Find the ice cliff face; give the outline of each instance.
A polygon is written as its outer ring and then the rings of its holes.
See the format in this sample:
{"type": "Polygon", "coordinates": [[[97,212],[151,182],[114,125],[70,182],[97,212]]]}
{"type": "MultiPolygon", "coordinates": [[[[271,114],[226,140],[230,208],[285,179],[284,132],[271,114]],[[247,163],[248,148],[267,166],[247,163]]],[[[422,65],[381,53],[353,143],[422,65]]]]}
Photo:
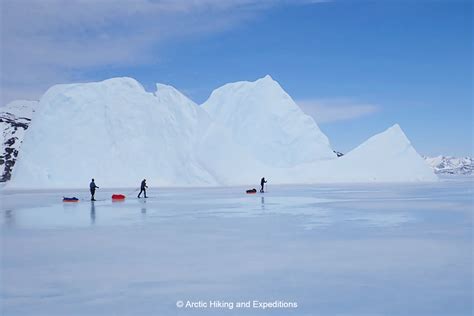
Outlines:
{"type": "Polygon", "coordinates": [[[0,151],[0,182],[4,182],[10,180],[12,171],[16,161],[25,133],[28,128],[32,118],[37,101],[18,100],[12,102],[5,106],[0,108],[0,127],[3,136],[0,151]]]}
{"type": "Polygon", "coordinates": [[[424,157],[425,160],[432,169],[438,174],[468,175],[472,174],[474,167],[474,163],[472,157],[464,157],[460,158],[449,156],[438,156],[436,157],[424,157]]]}
{"type": "Polygon", "coordinates": [[[158,83],[155,93],[148,93],[136,80],[129,78],[114,78],[100,82],[54,86],[45,93],[36,107],[34,121],[28,130],[9,185],[12,188],[24,188],[85,187],[93,176],[100,187],[136,187],[144,177],[154,186],[191,186],[253,184],[264,175],[274,183],[293,183],[391,181],[434,181],[436,177],[420,156],[416,152],[398,125],[372,138],[344,156],[338,158],[331,148],[328,140],[311,118],[303,113],[276,81],[267,76],[254,82],[238,82],[216,89],[202,106],[197,105],[173,87],[158,83]]]}
{"type": "Polygon", "coordinates": [[[221,123],[229,129],[233,139],[242,146],[247,148],[257,160],[267,165],[275,167],[290,167],[300,164],[322,159],[331,159],[336,156],[330,146],[328,138],[322,132],[312,118],[304,113],[278,83],[269,76],[264,77],[253,82],[245,81],[227,84],[213,91],[210,97],[202,106],[209,114],[213,120],[221,123]]]}
{"type": "Polygon", "coordinates": [[[41,99],[35,119],[18,159],[11,186],[26,187],[80,187],[94,176],[99,186],[119,187],[133,186],[144,178],[151,178],[156,185],[170,186],[174,185],[185,186],[191,185],[214,184],[214,178],[197,163],[193,150],[195,135],[199,134],[195,120],[193,109],[181,102],[168,102],[167,99],[173,98],[174,89],[159,88],[155,94],[146,92],[138,82],[130,78],[116,78],[94,83],[59,85],[50,88],[41,99]]]}

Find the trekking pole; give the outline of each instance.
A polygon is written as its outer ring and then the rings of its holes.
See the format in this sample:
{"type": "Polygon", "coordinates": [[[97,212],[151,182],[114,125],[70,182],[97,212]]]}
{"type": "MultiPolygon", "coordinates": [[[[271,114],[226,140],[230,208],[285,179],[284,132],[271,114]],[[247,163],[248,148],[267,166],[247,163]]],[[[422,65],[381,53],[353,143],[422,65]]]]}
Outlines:
{"type": "Polygon", "coordinates": [[[127,194],[128,195],[130,195],[136,192],[137,191],[139,190],[137,189],[135,189],[135,190],[127,194]]]}

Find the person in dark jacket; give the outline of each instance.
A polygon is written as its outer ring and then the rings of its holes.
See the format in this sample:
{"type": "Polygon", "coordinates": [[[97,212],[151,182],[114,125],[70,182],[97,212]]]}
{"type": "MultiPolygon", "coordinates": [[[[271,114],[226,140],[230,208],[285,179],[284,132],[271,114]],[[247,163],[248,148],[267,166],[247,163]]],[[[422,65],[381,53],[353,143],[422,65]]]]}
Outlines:
{"type": "Polygon", "coordinates": [[[91,201],[96,201],[95,198],[95,192],[96,188],[100,188],[97,186],[96,187],[95,181],[93,178],[92,181],[91,181],[89,186],[90,188],[91,197],[91,201]]]}
{"type": "Polygon", "coordinates": [[[147,198],[146,193],[146,188],[148,188],[148,186],[146,184],[146,179],[143,179],[142,183],[141,181],[141,187],[140,187],[141,189],[139,195],[138,193],[138,197],[139,199],[142,192],[144,193],[144,198],[147,198]]]}
{"type": "Polygon", "coordinates": [[[267,183],[267,182],[264,177],[261,179],[261,187],[260,192],[263,193],[264,193],[264,184],[267,183]]]}

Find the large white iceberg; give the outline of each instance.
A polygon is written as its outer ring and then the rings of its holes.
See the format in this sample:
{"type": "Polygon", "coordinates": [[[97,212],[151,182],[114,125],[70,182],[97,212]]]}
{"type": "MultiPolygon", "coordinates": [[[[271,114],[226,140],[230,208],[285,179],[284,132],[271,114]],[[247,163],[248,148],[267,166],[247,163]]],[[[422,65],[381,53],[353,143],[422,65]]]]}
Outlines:
{"type": "Polygon", "coordinates": [[[144,177],[155,186],[201,186],[251,184],[258,182],[261,176],[266,176],[274,183],[359,182],[376,181],[434,181],[436,176],[414,149],[398,125],[372,138],[341,158],[337,158],[331,148],[328,140],[311,117],[306,115],[276,81],[267,76],[254,82],[240,82],[229,84],[215,90],[203,105],[199,106],[171,86],[159,84],[155,93],[148,92],[132,78],[116,78],[94,83],[56,85],[49,89],[41,99],[19,155],[9,187],[24,188],[85,187],[93,176],[100,187],[135,187],[144,177]]]}
{"type": "Polygon", "coordinates": [[[418,154],[398,124],[396,124],[383,132],[372,137],[345,155],[336,159],[314,163],[310,166],[306,166],[300,168],[300,172],[309,171],[304,182],[400,182],[423,181],[436,181],[437,177],[425,162],[423,158],[418,154]]]}
{"type": "Polygon", "coordinates": [[[334,158],[335,154],[331,148],[328,139],[319,128],[311,116],[306,115],[276,81],[268,75],[251,83],[246,81],[227,84],[213,91],[210,97],[202,106],[214,120],[224,125],[229,129],[234,140],[252,153],[256,159],[267,165],[277,167],[290,167],[303,163],[311,162],[316,160],[334,158]]]}
{"type": "Polygon", "coordinates": [[[196,160],[194,152],[195,136],[199,133],[198,118],[198,109],[174,97],[174,89],[159,85],[156,94],[146,92],[138,82],[129,78],[116,78],[94,83],[59,85],[51,87],[41,99],[34,120],[26,137],[15,168],[10,187],[81,187],[95,177],[98,186],[115,187],[134,186],[144,178],[150,178],[155,185],[168,186],[210,185],[215,184],[215,180],[196,160]]]}

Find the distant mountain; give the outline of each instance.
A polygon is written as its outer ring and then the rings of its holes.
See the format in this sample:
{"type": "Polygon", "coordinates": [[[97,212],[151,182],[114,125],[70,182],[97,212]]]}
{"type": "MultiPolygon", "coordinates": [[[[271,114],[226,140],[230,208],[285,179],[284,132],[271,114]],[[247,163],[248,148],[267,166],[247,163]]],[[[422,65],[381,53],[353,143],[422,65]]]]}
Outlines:
{"type": "Polygon", "coordinates": [[[39,102],[36,101],[18,100],[12,102],[5,106],[0,108],[0,129],[2,132],[3,137],[0,149],[0,182],[4,182],[10,180],[13,167],[16,161],[25,132],[28,128],[33,114],[35,105],[39,102]]]}
{"type": "Polygon", "coordinates": [[[468,175],[472,174],[474,168],[473,161],[472,157],[465,157],[461,158],[449,156],[440,156],[434,157],[423,157],[425,160],[433,169],[437,174],[447,174],[464,175],[468,175]]]}
{"type": "Polygon", "coordinates": [[[344,156],[344,153],[334,150],[332,151],[338,156],[336,157],[340,157],[344,156]]]}

